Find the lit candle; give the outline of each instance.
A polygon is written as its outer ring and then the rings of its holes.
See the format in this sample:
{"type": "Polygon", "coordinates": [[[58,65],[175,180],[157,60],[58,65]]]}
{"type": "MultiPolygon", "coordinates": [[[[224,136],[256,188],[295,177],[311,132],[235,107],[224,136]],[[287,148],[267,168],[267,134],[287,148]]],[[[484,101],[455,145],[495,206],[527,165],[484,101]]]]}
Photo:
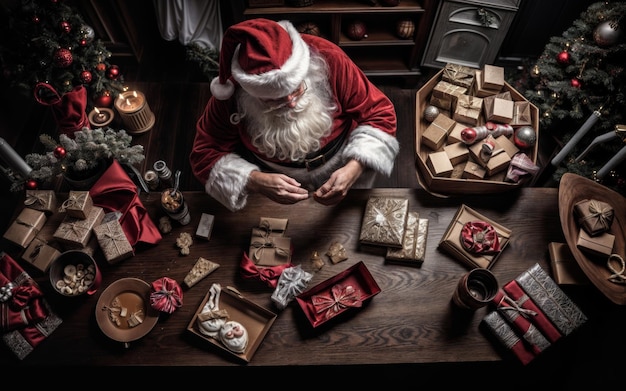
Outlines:
{"type": "Polygon", "coordinates": [[[0,137],[0,156],[9,167],[21,174],[23,178],[28,178],[32,170],[32,169],[21,157],[4,139],[0,137]]]}
{"type": "Polygon", "coordinates": [[[99,108],[95,107],[88,115],[89,121],[93,126],[98,127],[102,127],[107,125],[111,123],[113,119],[114,115],[113,110],[106,108],[99,108]]]}
{"type": "Polygon", "coordinates": [[[583,137],[598,120],[602,114],[600,112],[601,108],[592,113],[590,116],[581,127],[574,135],[558,154],[552,159],[551,164],[554,166],[558,166],[565,157],[570,153],[573,148],[583,137]]]}
{"type": "Polygon", "coordinates": [[[115,107],[121,118],[127,130],[130,134],[137,134],[145,132],[151,129],[155,123],[155,119],[154,115],[150,109],[144,94],[137,91],[125,91],[120,93],[115,101],[115,107]]]}
{"type": "Polygon", "coordinates": [[[117,109],[127,113],[132,113],[137,111],[142,108],[145,102],[145,96],[141,93],[136,92],[138,91],[127,91],[119,94],[118,100],[116,102],[116,107],[117,109]]]}

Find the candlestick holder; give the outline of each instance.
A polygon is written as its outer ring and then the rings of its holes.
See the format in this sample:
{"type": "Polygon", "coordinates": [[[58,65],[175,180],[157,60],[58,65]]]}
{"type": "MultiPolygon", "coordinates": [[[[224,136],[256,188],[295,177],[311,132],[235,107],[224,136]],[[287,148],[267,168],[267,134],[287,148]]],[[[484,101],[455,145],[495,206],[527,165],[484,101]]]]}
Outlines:
{"type": "Polygon", "coordinates": [[[153,126],[155,122],[155,117],[148,104],[143,93],[136,91],[127,91],[119,94],[118,98],[115,101],[115,107],[119,114],[126,129],[129,134],[140,134],[149,131],[153,126]]]}
{"type": "Polygon", "coordinates": [[[104,127],[108,125],[112,122],[114,118],[114,113],[112,109],[106,108],[102,108],[94,107],[94,109],[88,114],[88,118],[90,123],[93,127],[99,128],[104,127]]]}

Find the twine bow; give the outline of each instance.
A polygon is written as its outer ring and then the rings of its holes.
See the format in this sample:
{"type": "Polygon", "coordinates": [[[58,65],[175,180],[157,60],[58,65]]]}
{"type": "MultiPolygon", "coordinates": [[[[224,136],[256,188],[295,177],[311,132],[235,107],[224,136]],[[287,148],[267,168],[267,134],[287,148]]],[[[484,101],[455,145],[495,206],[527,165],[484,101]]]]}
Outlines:
{"type": "Polygon", "coordinates": [[[69,208],[81,208],[82,205],[86,202],[86,198],[88,194],[88,193],[83,192],[78,194],[74,193],[70,194],[70,196],[64,201],[59,209],[60,212],[63,212],[69,208]]]}
{"type": "Polygon", "coordinates": [[[63,234],[66,239],[72,235],[72,233],[74,237],[79,238],[79,239],[83,237],[85,231],[88,231],[88,228],[83,226],[78,222],[73,222],[71,223],[67,223],[62,225],[62,230],[63,234]]]}
{"type": "Polygon", "coordinates": [[[255,240],[251,242],[251,247],[255,248],[253,255],[253,260],[258,261],[261,259],[263,252],[266,248],[271,249],[275,249],[275,254],[282,257],[288,257],[289,253],[288,249],[284,249],[276,245],[273,240],[271,236],[272,231],[269,222],[264,220],[259,227],[259,231],[261,232],[259,236],[262,240],[255,240]]]}
{"type": "Polygon", "coordinates": [[[608,204],[600,202],[595,200],[590,200],[588,207],[589,215],[585,216],[582,220],[586,220],[597,219],[597,222],[602,228],[605,231],[609,229],[613,218],[613,210],[608,204]]]}
{"type": "Polygon", "coordinates": [[[103,237],[103,245],[107,250],[114,246],[116,254],[122,251],[118,243],[123,243],[127,241],[127,239],[124,233],[119,231],[117,232],[106,232],[103,237]]]}
{"type": "Polygon", "coordinates": [[[614,273],[608,277],[608,280],[614,283],[621,284],[626,284],[626,276],[624,273],[626,269],[626,263],[620,255],[616,254],[611,254],[607,261],[607,267],[614,273]],[[613,266],[612,259],[616,259],[619,260],[621,268],[619,270],[613,266]]]}
{"type": "Polygon", "coordinates": [[[24,202],[24,205],[29,206],[37,204],[41,206],[45,206],[47,203],[47,197],[46,197],[41,193],[30,193],[26,195],[26,198],[24,202]]]}
{"type": "Polygon", "coordinates": [[[536,316],[537,314],[535,311],[521,307],[519,303],[506,294],[504,294],[498,304],[497,308],[500,310],[506,310],[515,311],[525,318],[529,318],[529,315],[536,316]],[[506,302],[509,306],[502,305],[503,302],[506,302]]]}

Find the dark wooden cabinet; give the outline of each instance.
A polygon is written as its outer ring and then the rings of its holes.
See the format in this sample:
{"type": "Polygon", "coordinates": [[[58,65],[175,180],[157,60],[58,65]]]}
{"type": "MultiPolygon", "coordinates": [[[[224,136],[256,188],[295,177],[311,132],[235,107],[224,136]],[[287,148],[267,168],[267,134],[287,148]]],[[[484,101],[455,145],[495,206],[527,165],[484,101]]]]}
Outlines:
{"type": "Polygon", "coordinates": [[[317,0],[312,5],[301,7],[288,6],[264,7],[252,7],[238,6],[241,11],[235,21],[261,17],[277,20],[289,20],[297,26],[301,23],[308,22],[315,23],[320,29],[322,36],[341,47],[368,76],[417,76],[421,74],[419,64],[430,28],[436,2],[432,0],[403,0],[396,6],[369,5],[363,1],[317,0]],[[346,33],[347,26],[356,21],[362,21],[366,27],[367,37],[360,40],[350,39],[346,33]],[[402,20],[409,20],[413,22],[414,32],[411,37],[404,39],[396,34],[398,22],[402,20]]]}

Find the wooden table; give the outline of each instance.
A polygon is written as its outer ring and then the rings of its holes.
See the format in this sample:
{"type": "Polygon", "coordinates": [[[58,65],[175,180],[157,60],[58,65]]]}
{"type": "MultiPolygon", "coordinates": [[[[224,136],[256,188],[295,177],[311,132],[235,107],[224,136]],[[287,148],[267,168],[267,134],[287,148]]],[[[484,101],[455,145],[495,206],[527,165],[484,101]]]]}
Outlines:
{"type": "MultiPolygon", "coordinates": [[[[437,249],[438,242],[462,202],[512,230],[511,241],[492,269],[501,286],[537,262],[550,273],[547,245],[552,241],[564,241],[558,214],[558,193],[556,188],[523,188],[508,194],[464,197],[460,199],[434,197],[421,189],[389,189],[355,190],[337,207],[325,207],[310,200],[289,206],[276,204],[261,196],[252,195],[245,210],[233,214],[201,191],[184,193],[193,218],[188,226],[176,226],[157,246],[138,251],[135,256],[112,266],[99,259],[103,276],[102,287],[94,296],[74,300],[60,297],[52,292],[45,275],[26,268],[42,285],[52,306],[63,319],[63,325],[20,363],[8,351],[0,353],[0,363],[29,366],[53,363],[57,365],[174,366],[241,366],[241,362],[190,335],[185,329],[212,283],[234,286],[248,299],[279,314],[248,367],[398,364],[501,362],[505,356],[478,324],[489,309],[483,308],[469,314],[457,311],[450,300],[457,281],[469,268],[437,249]],[[239,272],[239,263],[249,244],[251,230],[262,216],[289,218],[287,233],[294,247],[293,262],[312,272],[310,257],[313,250],[323,255],[334,241],[340,241],[347,250],[348,260],[333,265],[325,255],[326,265],[311,279],[310,288],[362,260],[382,290],[364,307],[343,315],[329,327],[311,328],[295,301],[281,312],[275,307],[270,298],[272,290],[259,282],[243,280],[239,272]],[[94,309],[100,293],[112,282],[125,277],[136,277],[148,282],[167,276],[181,282],[199,255],[218,263],[222,266],[192,288],[184,291],[184,305],[169,316],[163,313],[151,333],[127,347],[104,336],[95,322],[94,309]],[[357,242],[366,200],[373,195],[408,197],[410,210],[430,220],[425,261],[421,267],[386,264],[383,254],[362,250],[357,242]],[[215,222],[210,240],[195,239],[188,256],[181,255],[174,242],[182,231],[194,234],[202,212],[215,215],[215,222]]],[[[625,311],[602,296],[593,286],[567,290],[591,320],[581,330],[535,360],[546,365],[584,359],[579,353],[571,357],[572,351],[588,350],[591,356],[585,365],[592,363],[606,351],[617,348],[623,356],[625,344],[623,334],[611,340],[625,325],[625,311]]],[[[141,198],[156,222],[160,215],[157,193],[143,194],[141,198]]],[[[57,224],[58,216],[53,214],[47,224],[57,224]]],[[[516,369],[515,359],[503,361],[516,369]]]]}

